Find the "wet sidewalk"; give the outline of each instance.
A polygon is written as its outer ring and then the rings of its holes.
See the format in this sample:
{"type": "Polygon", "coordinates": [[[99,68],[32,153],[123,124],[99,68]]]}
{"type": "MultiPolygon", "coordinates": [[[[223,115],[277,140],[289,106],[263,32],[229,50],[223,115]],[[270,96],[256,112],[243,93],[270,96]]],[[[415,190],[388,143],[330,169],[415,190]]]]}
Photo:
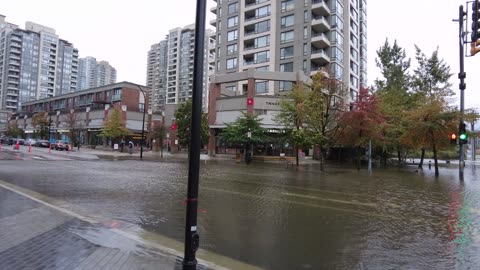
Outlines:
{"type": "MultiPolygon", "coordinates": [[[[52,207],[16,193],[0,186],[0,269],[10,270],[21,269],[127,269],[182,269],[182,258],[142,242],[138,242],[118,232],[105,224],[89,222],[73,215],[59,211],[52,207]]],[[[199,264],[196,269],[205,270],[215,268],[199,264]]]]}

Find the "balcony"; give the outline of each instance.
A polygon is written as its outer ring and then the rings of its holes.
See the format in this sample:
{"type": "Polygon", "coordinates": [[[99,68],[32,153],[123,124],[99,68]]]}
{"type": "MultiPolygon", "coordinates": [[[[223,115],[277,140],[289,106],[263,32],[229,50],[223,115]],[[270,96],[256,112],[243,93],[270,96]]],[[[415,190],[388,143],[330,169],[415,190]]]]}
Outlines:
{"type": "Polygon", "coordinates": [[[312,8],[311,6],[312,14],[316,15],[314,16],[318,16],[322,15],[325,16],[329,16],[331,13],[330,9],[327,4],[324,0],[312,0],[312,8]]]}
{"type": "Polygon", "coordinates": [[[217,27],[217,20],[216,19],[212,19],[211,21],[210,19],[210,25],[214,27],[217,27]]]}
{"type": "Polygon", "coordinates": [[[11,45],[13,47],[17,48],[21,48],[21,43],[17,42],[11,42],[10,46],[11,45]]]}
{"type": "Polygon", "coordinates": [[[249,23],[257,19],[258,19],[270,16],[271,14],[271,12],[263,13],[265,14],[256,15],[256,12],[254,8],[253,10],[245,11],[245,17],[244,22],[245,20],[245,25],[247,25],[247,21],[249,23]]]}
{"type": "Polygon", "coordinates": [[[9,58],[15,60],[21,60],[21,59],[20,55],[14,53],[10,53],[9,58]]]}
{"type": "Polygon", "coordinates": [[[216,15],[217,15],[217,6],[214,6],[210,8],[210,12],[211,12],[216,15]]]}
{"type": "Polygon", "coordinates": [[[327,54],[325,50],[312,48],[311,55],[311,61],[316,64],[320,65],[327,64],[330,62],[330,58],[327,54]]]}
{"type": "Polygon", "coordinates": [[[327,72],[327,68],[324,66],[320,66],[312,65],[311,69],[310,76],[312,76],[318,73],[322,73],[325,77],[329,78],[329,73],[327,72]]]}
{"type": "Polygon", "coordinates": [[[311,40],[311,44],[318,48],[326,48],[331,46],[330,42],[327,36],[323,33],[314,33],[312,32],[311,40]]]}
{"type": "Polygon", "coordinates": [[[324,16],[313,16],[312,18],[311,25],[312,29],[316,32],[320,33],[329,31],[331,29],[330,25],[327,20],[324,16]]]}

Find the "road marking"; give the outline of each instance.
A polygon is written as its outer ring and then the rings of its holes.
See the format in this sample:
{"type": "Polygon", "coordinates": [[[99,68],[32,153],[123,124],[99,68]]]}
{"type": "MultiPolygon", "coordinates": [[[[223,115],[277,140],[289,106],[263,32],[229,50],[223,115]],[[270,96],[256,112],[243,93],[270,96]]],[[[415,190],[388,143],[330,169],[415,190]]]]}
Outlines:
{"type": "Polygon", "coordinates": [[[374,213],[365,211],[361,211],[352,209],[348,209],[336,207],[320,205],[317,204],[298,202],[290,200],[273,198],[245,193],[214,188],[206,187],[201,187],[201,189],[205,189],[220,192],[226,193],[243,196],[254,198],[262,199],[280,202],[284,202],[294,204],[311,207],[325,209],[334,210],[344,212],[355,213],[365,215],[375,216],[379,216],[383,217],[384,215],[374,213]]]}
{"type": "Polygon", "coordinates": [[[292,193],[284,192],[280,193],[283,195],[297,197],[310,199],[326,201],[338,203],[348,204],[365,206],[374,207],[378,206],[377,205],[373,203],[364,203],[352,201],[340,200],[334,199],[322,198],[314,196],[305,195],[292,193]]]}

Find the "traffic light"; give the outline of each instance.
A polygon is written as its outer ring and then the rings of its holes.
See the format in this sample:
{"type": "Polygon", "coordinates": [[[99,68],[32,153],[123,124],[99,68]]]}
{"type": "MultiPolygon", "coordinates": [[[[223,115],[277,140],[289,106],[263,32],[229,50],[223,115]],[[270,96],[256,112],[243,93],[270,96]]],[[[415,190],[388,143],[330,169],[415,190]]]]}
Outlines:
{"type": "Polygon", "coordinates": [[[247,98],[247,105],[249,106],[253,106],[254,104],[254,99],[252,98],[247,98]]]}
{"type": "Polygon", "coordinates": [[[462,144],[467,144],[468,142],[468,136],[466,130],[466,125],[463,123],[460,124],[459,133],[459,143],[462,144]]]}
{"type": "Polygon", "coordinates": [[[480,47],[476,47],[480,45],[480,1],[476,0],[472,2],[472,20],[471,47],[471,51],[470,51],[472,56],[476,54],[476,53],[480,51],[480,47]]]}
{"type": "Polygon", "coordinates": [[[457,134],[453,133],[450,135],[450,143],[453,144],[457,144],[457,134]]]}

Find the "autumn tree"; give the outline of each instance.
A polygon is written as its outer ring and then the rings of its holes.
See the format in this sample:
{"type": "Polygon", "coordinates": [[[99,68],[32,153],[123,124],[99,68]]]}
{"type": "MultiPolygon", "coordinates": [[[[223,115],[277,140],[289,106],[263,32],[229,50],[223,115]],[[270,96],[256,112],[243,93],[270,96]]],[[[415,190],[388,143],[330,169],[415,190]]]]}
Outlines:
{"type": "Polygon", "coordinates": [[[81,142],[79,142],[80,136],[80,131],[83,127],[82,122],[77,120],[77,115],[74,113],[70,113],[66,115],[65,114],[63,121],[65,125],[69,130],[69,131],[68,135],[71,143],[76,144],[81,142]]]}
{"type": "Polygon", "coordinates": [[[14,138],[23,137],[24,133],[23,129],[20,128],[16,122],[11,122],[7,124],[7,129],[5,133],[5,135],[9,136],[14,138]]]}
{"type": "Polygon", "coordinates": [[[110,138],[113,140],[111,141],[116,141],[125,136],[129,135],[130,131],[125,127],[125,124],[122,118],[122,114],[120,109],[116,108],[114,108],[109,114],[107,119],[101,132],[100,135],[106,138],[110,138]]]}
{"type": "MultiPolygon", "coordinates": [[[[163,141],[166,135],[167,131],[167,129],[161,123],[157,122],[155,122],[153,127],[152,134],[152,139],[160,141],[159,142],[161,154],[162,159],[163,157],[163,141]]],[[[158,148],[156,148],[155,151],[158,151],[158,148]]]]}
{"type": "Polygon", "coordinates": [[[39,131],[35,134],[41,138],[41,139],[45,139],[48,137],[49,127],[49,122],[48,113],[46,112],[38,112],[32,116],[31,122],[34,129],[38,130],[39,131]]]}
{"type": "MultiPolygon", "coordinates": [[[[174,115],[175,115],[177,126],[177,136],[179,140],[179,144],[189,146],[191,140],[190,136],[191,136],[190,130],[192,117],[192,100],[190,99],[184,103],[179,105],[174,115]]],[[[202,144],[207,144],[209,137],[209,130],[207,116],[206,114],[202,112],[201,123],[201,140],[202,144]]]]}
{"type": "Polygon", "coordinates": [[[379,143],[383,142],[383,134],[382,125],[385,120],[380,109],[380,104],[377,98],[374,94],[369,93],[367,89],[361,86],[357,99],[353,104],[353,110],[349,111],[343,112],[339,119],[339,126],[341,127],[340,142],[344,145],[352,146],[356,149],[357,161],[357,169],[360,169],[360,158],[362,150],[367,145],[370,140],[379,143]]]}

